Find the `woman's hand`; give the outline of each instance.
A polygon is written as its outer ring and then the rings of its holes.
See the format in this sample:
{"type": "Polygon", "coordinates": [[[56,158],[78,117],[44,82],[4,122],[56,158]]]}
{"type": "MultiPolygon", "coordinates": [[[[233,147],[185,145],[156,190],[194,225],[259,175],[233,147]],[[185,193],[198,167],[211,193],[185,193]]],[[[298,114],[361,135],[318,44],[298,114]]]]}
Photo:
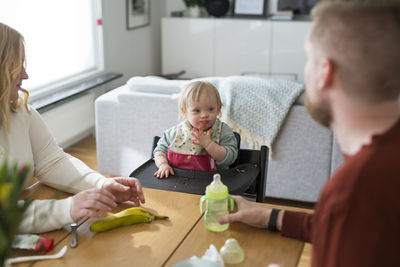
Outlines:
{"type": "Polygon", "coordinates": [[[103,184],[102,188],[106,190],[112,194],[115,198],[117,202],[121,202],[130,201],[134,202],[139,207],[141,203],[145,203],[145,199],[143,194],[142,187],[139,180],[135,178],[129,177],[117,177],[115,178],[110,178],[103,184]]]}
{"type": "Polygon", "coordinates": [[[145,203],[145,201],[141,185],[139,180],[135,178],[121,177],[110,178],[103,184],[102,189],[89,189],[81,192],[73,196],[70,211],[71,218],[76,222],[85,217],[103,217],[102,213],[110,211],[117,206],[117,202],[133,201],[138,207],[141,203],[145,203]]]}
{"type": "Polygon", "coordinates": [[[162,163],[159,167],[159,169],[153,175],[160,179],[164,178],[168,178],[169,174],[174,175],[174,171],[172,167],[167,163],[162,163]]]}
{"type": "Polygon", "coordinates": [[[110,211],[117,206],[116,199],[111,193],[104,189],[91,189],[80,192],[72,197],[72,203],[70,209],[70,214],[72,219],[76,222],[85,217],[102,217],[102,212],[110,211]]]}

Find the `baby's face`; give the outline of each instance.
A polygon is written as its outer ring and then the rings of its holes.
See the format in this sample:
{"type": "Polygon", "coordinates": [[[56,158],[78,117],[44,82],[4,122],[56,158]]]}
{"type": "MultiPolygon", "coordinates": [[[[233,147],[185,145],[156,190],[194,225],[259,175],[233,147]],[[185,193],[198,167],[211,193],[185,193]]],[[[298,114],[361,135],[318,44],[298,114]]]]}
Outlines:
{"type": "Polygon", "coordinates": [[[187,119],[193,127],[203,130],[206,130],[212,127],[216,120],[221,108],[217,103],[215,96],[204,91],[200,95],[199,101],[195,102],[189,101],[187,106],[185,115],[187,119]]]}

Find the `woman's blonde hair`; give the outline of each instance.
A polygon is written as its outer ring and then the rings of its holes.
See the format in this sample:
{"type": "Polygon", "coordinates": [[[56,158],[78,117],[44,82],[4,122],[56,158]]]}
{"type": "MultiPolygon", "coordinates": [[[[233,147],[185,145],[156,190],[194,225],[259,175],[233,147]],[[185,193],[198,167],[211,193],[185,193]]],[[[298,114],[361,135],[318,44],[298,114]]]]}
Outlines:
{"type": "Polygon", "coordinates": [[[22,35],[12,28],[0,22],[0,130],[4,124],[8,133],[10,126],[10,111],[15,112],[23,103],[28,112],[29,112],[27,104],[29,95],[28,91],[24,89],[21,89],[25,97],[19,97],[17,101],[10,102],[10,95],[12,90],[12,86],[14,82],[18,77],[25,63],[23,56],[24,46],[24,40],[22,35]]]}

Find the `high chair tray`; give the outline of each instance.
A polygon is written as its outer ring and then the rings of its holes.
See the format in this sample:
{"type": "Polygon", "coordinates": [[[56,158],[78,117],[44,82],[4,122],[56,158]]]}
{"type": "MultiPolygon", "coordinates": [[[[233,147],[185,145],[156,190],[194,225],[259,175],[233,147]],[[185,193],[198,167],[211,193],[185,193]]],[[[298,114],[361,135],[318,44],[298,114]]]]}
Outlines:
{"type": "MultiPolygon", "coordinates": [[[[213,176],[216,172],[187,170],[185,169],[173,168],[176,175],[171,175],[167,178],[160,179],[154,176],[154,174],[158,169],[152,159],[150,159],[132,172],[129,176],[139,179],[143,187],[166,190],[188,193],[204,195],[207,184],[208,186],[213,180],[213,176]]],[[[233,168],[217,172],[221,175],[222,182],[228,187],[230,194],[242,194],[255,182],[256,178],[260,171],[259,165],[247,163],[245,164],[240,164],[233,168]]]]}

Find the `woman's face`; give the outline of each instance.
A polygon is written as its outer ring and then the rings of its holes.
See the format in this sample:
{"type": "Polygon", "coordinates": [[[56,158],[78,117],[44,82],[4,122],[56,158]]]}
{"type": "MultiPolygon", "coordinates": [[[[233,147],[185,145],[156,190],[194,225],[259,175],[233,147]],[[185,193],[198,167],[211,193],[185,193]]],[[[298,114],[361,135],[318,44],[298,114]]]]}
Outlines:
{"type": "Polygon", "coordinates": [[[17,76],[15,80],[13,82],[11,86],[10,98],[10,102],[13,102],[17,100],[19,96],[19,95],[18,91],[21,89],[22,81],[29,78],[29,77],[26,72],[24,65],[25,57],[24,49],[23,48],[22,55],[22,60],[21,64],[22,66],[20,72],[17,76]]]}

